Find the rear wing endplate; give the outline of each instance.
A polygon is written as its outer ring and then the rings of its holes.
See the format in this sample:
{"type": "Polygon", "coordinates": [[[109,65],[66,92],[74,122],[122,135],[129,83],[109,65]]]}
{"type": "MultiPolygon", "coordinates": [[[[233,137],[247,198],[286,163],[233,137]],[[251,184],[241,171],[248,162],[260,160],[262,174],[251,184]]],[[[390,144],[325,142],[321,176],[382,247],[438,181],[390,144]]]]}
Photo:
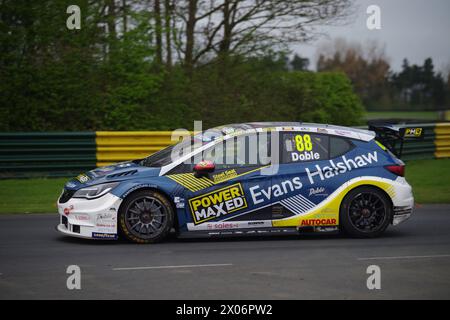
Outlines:
{"type": "Polygon", "coordinates": [[[392,152],[398,157],[401,158],[403,150],[404,142],[410,140],[419,139],[423,139],[424,133],[423,127],[416,127],[418,126],[404,124],[400,125],[385,123],[369,123],[369,130],[374,131],[376,135],[376,139],[392,152]]]}

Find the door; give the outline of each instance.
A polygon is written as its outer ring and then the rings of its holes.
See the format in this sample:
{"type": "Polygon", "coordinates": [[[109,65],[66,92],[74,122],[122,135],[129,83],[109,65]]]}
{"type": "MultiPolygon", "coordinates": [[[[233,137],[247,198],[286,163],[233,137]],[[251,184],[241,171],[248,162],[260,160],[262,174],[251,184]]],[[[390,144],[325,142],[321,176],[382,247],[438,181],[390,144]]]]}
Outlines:
{"type": "Polygon", "coordinates": [[[308,221],[316,217],[316,209],[318,205],[328,197],[330,191],[327,185],[320,180],[320,177],[315,176],[315,170],[316,166],[323,166],[328,162],[329,156],[329,136],[326,134],[307,132],[282,132],[280,140],[280,164],[279,173],[273,176],[272,185],[273,203],[275,210],[279,214],[273,214],[273,226],[278,227],[300,227],[304,220],[308,221]],[[313,179],[312,184],[310,179],[313,179]]]}
{"type": "Polygon", "coordinates": [[[254,133],[245,135],[231,137],[225,141],[221,141],[191,159],[191,165],[184,164],[184,172],[179,174],[178,181],[184,184],[184,196],[186,200],[185,213],[188,231],[216,231],[252,228],[256,226],[263,227],[271,227],[270,199],[263,199],[256,201],[252,198],[252,190],[270,188],[271,182],[271,175],[266,175],[261,170],[269,165],[270,145],[270,138],[264,133],[254,133]],[[215,166],[214,171],[204,176],[197,177],[191,172],[195,163],[195,161],[206,160],[214,162],[215,166]]]}
{"type": "Polygon", "coordinates": [[[279,174],[274,177],[272,183],[273,194],[277,199],[273,199],[274,207],[279,206],[280,215],[273,218],[273,227],[294,227],[323,228],[336,227],[339,223],[339,211],[342,195],[340,191],[346,182],[346,176],[341,167],[343,158],[347,153],[355,147],[352,141],[344,137],[339,137],[322,133],[298,132],[284,132],[280,140],[281,161],[279,174]]]}

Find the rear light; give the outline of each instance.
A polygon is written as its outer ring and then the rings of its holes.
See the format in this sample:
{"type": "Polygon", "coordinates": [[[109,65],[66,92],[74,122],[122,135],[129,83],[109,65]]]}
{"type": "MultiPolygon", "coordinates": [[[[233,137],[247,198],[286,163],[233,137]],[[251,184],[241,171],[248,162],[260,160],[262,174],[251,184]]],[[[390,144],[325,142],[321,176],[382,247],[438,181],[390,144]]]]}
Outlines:
{"type": "Polygon", "coordinates": [[[392,173],[397,175],[400,176],[404,177],[405,171],[405,166],[403,165],[392,165],[388,166],[385,166],[386,169],[392,173]]]}

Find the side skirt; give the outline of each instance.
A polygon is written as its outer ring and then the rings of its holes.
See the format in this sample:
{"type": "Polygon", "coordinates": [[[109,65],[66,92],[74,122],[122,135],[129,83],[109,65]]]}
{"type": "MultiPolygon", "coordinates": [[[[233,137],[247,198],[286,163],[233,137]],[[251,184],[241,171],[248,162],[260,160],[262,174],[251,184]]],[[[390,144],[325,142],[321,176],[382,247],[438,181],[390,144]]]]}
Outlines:
{"type": "Polygon", "coordinates": [[[335,234],[339,233],[339,229],[336,225],[336,227],[303,227],[299,228],[295,227],[269,228],[263,228],[235,229],[237,230],[230,229],[226,230],[202,231],[185,231],[179,233],[178,238],[182,239],[191,238],[212,238],[235,237],[268,236],[298,235],[305,234],[318,233],[335,234]]]}

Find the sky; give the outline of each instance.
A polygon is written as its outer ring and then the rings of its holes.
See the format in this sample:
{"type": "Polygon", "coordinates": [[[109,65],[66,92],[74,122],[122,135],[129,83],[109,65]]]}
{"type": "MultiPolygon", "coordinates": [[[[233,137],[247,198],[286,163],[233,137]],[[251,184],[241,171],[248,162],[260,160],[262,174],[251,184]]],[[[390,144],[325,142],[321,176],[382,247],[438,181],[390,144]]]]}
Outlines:
{"type": "Polygon", "coordinates": [[[292,51],[310,59],[310,68],[315,69],[317,58],[317,48],[337,38],[343,38],[350,42],[357,42],[363,44],[369,41],[376,41],[385,47],[386,54],[394,71],[401,70],[402,61],[406,57],[413,64],[422,64],[427,57],[432,57],[436,70],[450,71],[450,0],[355,0],[356,6],[355,14],[346,26],[333,26],[319,27],[318,30],[328,35],[322,36],[317,40],[308,44],[302,44],[291,47],[292,51]],[[366,21],[369,16],[366,12],[369,5],[378,5],[381,10],[381,30],[369,30],[366,25],[366,21]]]}

